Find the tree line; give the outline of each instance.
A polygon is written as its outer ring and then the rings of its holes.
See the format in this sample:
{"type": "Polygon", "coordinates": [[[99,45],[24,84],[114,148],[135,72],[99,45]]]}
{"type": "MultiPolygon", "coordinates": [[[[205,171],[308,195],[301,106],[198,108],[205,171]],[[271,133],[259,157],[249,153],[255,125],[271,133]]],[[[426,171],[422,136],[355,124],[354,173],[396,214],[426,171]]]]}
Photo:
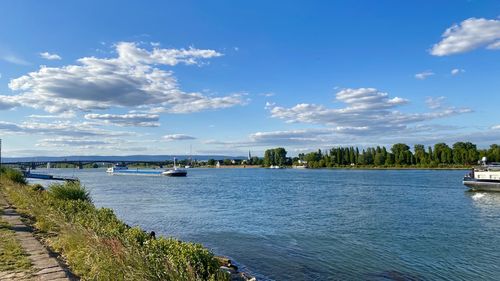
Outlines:
{"type": "Polygon", "coordinates": [[[306,162],[308,167],[312,168],[331,167],[360,166],[391,167],[460,167],[474,165],[483,157],[487,157],[490,162],[500,162],[500,145],[496,144],[492,144],[488,149],[478,149],[476,145],[470,142],[456,142],[451,147],[444,143],[438,143],[432,146],[425,147],[422,143],[414,145],[412,150],[407,144],[401,143],[394,144],[388,149],[384,146],[371,147],[360,149],[357,147],[335,147],[325,151],[319,150],[314,152],[298,154],[298,157],[290,158],[286,157],[287,151],[283,148],[266,149],[264,156],[263,161],[263,166],[277,165],[281,166],[294,164],[295,165],[306,162]]]}

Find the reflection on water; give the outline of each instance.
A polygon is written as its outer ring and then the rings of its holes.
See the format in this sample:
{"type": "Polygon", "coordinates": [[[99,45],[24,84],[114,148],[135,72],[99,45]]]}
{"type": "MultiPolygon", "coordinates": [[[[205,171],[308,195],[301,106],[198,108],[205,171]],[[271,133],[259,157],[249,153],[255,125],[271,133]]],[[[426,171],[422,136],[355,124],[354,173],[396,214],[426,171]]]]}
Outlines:
{"type": "Polygon", "coordinates": [[[500,210],[500,192],[466,192],[471,199],[474,207],[476,207],[480,214],[483,219],[482,223],[487,225],[492,223],[491,227],[497,226],[500,210]]]}
{"type": "Polygon", "coordinates": [[[139,225],[149,231],[202,243],[217,253],[229,256],[263,280],[497,280],[500,275],[500,193],[469,193],[461,183],[464,171],[437,171],[408,170],[401,171],[319,170],[213,169],[191,169],[187,178],[109,176],[102,170],[54,170],[54,174],[78,176],[90,191],[96,205],[111,208],[130,225],[139,225]]]}

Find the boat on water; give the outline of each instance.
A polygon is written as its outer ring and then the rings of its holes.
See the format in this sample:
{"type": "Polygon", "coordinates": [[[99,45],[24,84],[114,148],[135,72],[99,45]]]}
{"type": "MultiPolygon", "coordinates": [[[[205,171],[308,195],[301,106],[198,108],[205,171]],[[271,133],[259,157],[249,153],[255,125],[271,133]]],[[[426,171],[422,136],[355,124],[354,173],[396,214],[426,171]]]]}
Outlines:
{"type": "Polygon", "coordinates": [[[119,163],[117,163],[110,167],[105,171],[108,173],[114,173],[122,171],[124,171],[128,170],[128,169],[127,165],[119,163]]]}
{"type": "Polygon", "coordinates": [[[473,191],[493,191],[500,192],[500,163],[487,163],[487,157],[482,157],[484,158],[480,161],[481,165],[475,168],[469,173],[465,176],[463,180],[463,184],[468,187],[473,191]]]}
{"type": "Polygon", "coordinates": [[[176,164],[176,160],[174,157],[174,164],[172,169],[168,169],[161,173],[165,176],[178,177],[183,177],[187,176],[187,172],[185,169],[177,168],[176,164]]]}
{"type": "Polygon", "coordinates": [[[283,169],[283,167],[278,165],[272,165],[268,168],[271,169],[283,169]]]}

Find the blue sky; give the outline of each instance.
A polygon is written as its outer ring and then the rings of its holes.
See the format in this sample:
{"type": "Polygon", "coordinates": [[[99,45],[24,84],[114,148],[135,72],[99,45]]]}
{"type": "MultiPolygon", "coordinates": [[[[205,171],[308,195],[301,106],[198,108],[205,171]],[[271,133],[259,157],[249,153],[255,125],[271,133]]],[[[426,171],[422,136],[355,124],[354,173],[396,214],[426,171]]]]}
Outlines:
{"type": "Polygon", "coordinates": [[[0,8],[0,131],[6,156],[170,154],[188,152],[191,145],[195,154],[245,155],[249,149],[258,155],[268,147],[283,146],[292,154],[340,145],[390,145],[397,142],[432,144],[438,142],[472,141],[483,147],[500,140],[499,86],[500,68],[500,2],[496,1],[245,1],[99,1],[2,1],[0,8]]]}

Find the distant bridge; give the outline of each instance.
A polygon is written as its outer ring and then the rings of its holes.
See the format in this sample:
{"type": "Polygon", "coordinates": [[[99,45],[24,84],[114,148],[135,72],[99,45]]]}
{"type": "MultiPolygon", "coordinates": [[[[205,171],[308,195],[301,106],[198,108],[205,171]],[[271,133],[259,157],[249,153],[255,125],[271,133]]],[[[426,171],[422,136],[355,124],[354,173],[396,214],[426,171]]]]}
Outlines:
{"type": "Polygon", "coordinates": [[[134,164],[146,164],[159,166],[161,168],[174,162],[170,161],[140,161],[130,160],[126,161],[108,160],[81,160],[83,161],[75,160],[58,160],[54,161],[29,161],[7,162],[3,162],[2,165],[11,166],[24,167],[34,169],[38,167],[47,167],[47,164],[69,164],[82,169],[84,165],[92,164],[97,163],[105,163],[112,164],[119,163],[127,165],[134,164]]]}

